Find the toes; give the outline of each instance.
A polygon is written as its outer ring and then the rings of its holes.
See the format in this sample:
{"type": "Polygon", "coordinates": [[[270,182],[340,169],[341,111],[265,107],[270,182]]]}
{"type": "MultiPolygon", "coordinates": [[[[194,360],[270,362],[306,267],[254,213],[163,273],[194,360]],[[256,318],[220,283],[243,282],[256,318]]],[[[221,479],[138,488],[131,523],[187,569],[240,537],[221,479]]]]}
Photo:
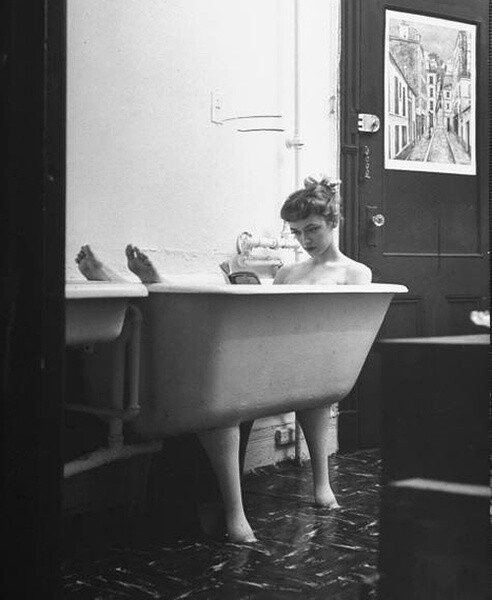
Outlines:
{"type": "Polygon", "coordinates": [[[145,254],[136,246],[128,244],[125,249],[125,253],[129,261],[135,262],[138,264],[134,264],[135,268],[140,263],[145,266],[150,267],[151,263],[146,254],[145,254]]]}
{"type": "Polygon", "coordinates": [[[94,256],[94,254],[92,250],[89,245],[83,245],[82,248],[87,256],[93,258],[94,256]]]}
{"type": "Polygon", "coordinates": [[[139,248],[135,247],[137,258],[141,261],[147,266],[151,265],[150,264],[150,262],[147,256],[147,255],[142,252],[141,252],[139,248]]]}

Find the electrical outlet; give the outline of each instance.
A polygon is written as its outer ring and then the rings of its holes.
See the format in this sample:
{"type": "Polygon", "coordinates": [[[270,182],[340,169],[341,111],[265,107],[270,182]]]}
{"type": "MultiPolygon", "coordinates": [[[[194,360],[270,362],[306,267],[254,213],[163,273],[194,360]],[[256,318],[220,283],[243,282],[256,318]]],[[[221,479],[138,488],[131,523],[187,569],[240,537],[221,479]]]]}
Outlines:
{"type": "Polygon", "coordinates": [[[276,429],[275,434],[275,442],[277,446],[282,446],[289,445],[295,443],[295,428],[290,426],[284,427],[276,429]]]}

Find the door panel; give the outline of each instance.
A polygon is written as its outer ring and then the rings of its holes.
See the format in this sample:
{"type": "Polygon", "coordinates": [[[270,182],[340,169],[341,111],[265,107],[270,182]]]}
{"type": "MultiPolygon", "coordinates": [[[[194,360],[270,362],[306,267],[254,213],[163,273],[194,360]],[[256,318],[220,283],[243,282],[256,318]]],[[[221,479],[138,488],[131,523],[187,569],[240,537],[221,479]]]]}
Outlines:
{"type": "Polygon", "coordinates": [[[422,297],[406,295],[404,299],[399,298],[394,300],[391,308],[380,330],[379,338],[400,337],[417,337],[422,335],[423,328],[421,302],[422,304],[422,297]]]}
{"type": "MultiPolygon", "coordinates": [[[[421,173],[394,171],[385,173],[382,183],[381,211],[385,216],[385,224],[383,228],[383,251],[385,257],[404,254],[439,256],[443,254],[475,255],[480,254],[480,200],[477,183],[466,176],[432,173],[421,173]]],[[[378,261],[379,257],[364,252],[370,260],[378,261]]],[[[369,200],[373,192],[369,190],[369,200]]]]}
{"type": "MultiPolygon", "coordinates": [[[[488,4],[482,0],[444,0],[438,3],[427,0],[393,0],[389,14],[384,0],[342,0],[342,149],[341,170],[346,221],[341,238],[344,251],[372,268],[374,282],[401,283],[409,287],[409,295],[394,299],[378,337],[404,337],[476,333],[483,332],[468,319],[470,311],[489,307],[488,214],[489,115],[488,100],[488,4]],[[381,127],[374,134],[357,131],[358,112],[379,116],[381,127]],[[398,155],[397,169],[385,168],[385,144],[391,144],[389,153],[398,155]],[[465,118],[474,111],[475,117],[475,145],[465,118]],[[392,16],[387,44],[392,53],[385,53],[385,18],[392,16]],[[427,33],[432,26],[438,43],[427,33]],[[465,82],[468,87],[468,106],[465,100],[465,82]],[[455,43],[450,46],[445,35],[455,43]],[[444,102],[454,97],[454,104],[444,102]]],[[[378,360],[370,356],[353,393],[340,407],[340,445],[343,451],[343,440],[357,440],[356,447],[378,446],[379,390],[378,360]],[[343,431],[344,427],[355,427],[356,431],[343,431]]]]}

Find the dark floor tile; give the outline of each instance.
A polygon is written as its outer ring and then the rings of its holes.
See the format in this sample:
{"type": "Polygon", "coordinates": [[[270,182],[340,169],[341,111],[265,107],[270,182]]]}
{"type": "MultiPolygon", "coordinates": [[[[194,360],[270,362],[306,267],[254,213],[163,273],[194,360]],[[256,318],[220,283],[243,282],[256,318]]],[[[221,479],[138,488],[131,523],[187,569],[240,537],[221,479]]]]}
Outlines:
{"type": "Polygon", "coordinates": [[[330,466],[333,488],[343,508],[332,511],[315,507],[312,500],[312,484],[309,462],[300,466],[290,462],[262,469],[245,477],[244,490],[246,512],[260,541],[254,544],[235,544],[201,539],[191,514],[188,519],[189,528],[169,526],[169,520],[154,519],[146,515],[138,517],[123,515],[81,517],[68,523],[65,531],[66,553],[64,564],[64,598],[86,600],[138,599],[142,598],[210,600],[287,600],[291,598],[343,600],[359,600],[363,577],[376,575],[378,540],[378,505],[380,462],[378,453],[369,451],[353,455],[333,457],[330,466]]]}

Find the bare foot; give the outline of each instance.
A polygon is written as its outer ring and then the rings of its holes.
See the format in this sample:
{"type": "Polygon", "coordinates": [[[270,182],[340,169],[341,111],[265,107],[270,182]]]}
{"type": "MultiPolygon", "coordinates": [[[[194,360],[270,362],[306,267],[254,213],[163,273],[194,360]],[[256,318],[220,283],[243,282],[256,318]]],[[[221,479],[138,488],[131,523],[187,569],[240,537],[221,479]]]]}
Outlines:
{"type": "Polygon", "coordinates": [[[125,281],[124,279],[111,269],[102,263],[94,254],[89,245],[83,245],[80,250],[75,259],[79,269],[86,279],[93,281],[125,281]]]}
{"type": "Polygon", "coordinates": [[[125,253],[127,257],[128,267],[134,274],[138,276],[143,283],[157,283],[162,281],[158,273],[153,265],[146,255],[140,251],[138,247],[128,244],[125,250],[125,253]]]}

